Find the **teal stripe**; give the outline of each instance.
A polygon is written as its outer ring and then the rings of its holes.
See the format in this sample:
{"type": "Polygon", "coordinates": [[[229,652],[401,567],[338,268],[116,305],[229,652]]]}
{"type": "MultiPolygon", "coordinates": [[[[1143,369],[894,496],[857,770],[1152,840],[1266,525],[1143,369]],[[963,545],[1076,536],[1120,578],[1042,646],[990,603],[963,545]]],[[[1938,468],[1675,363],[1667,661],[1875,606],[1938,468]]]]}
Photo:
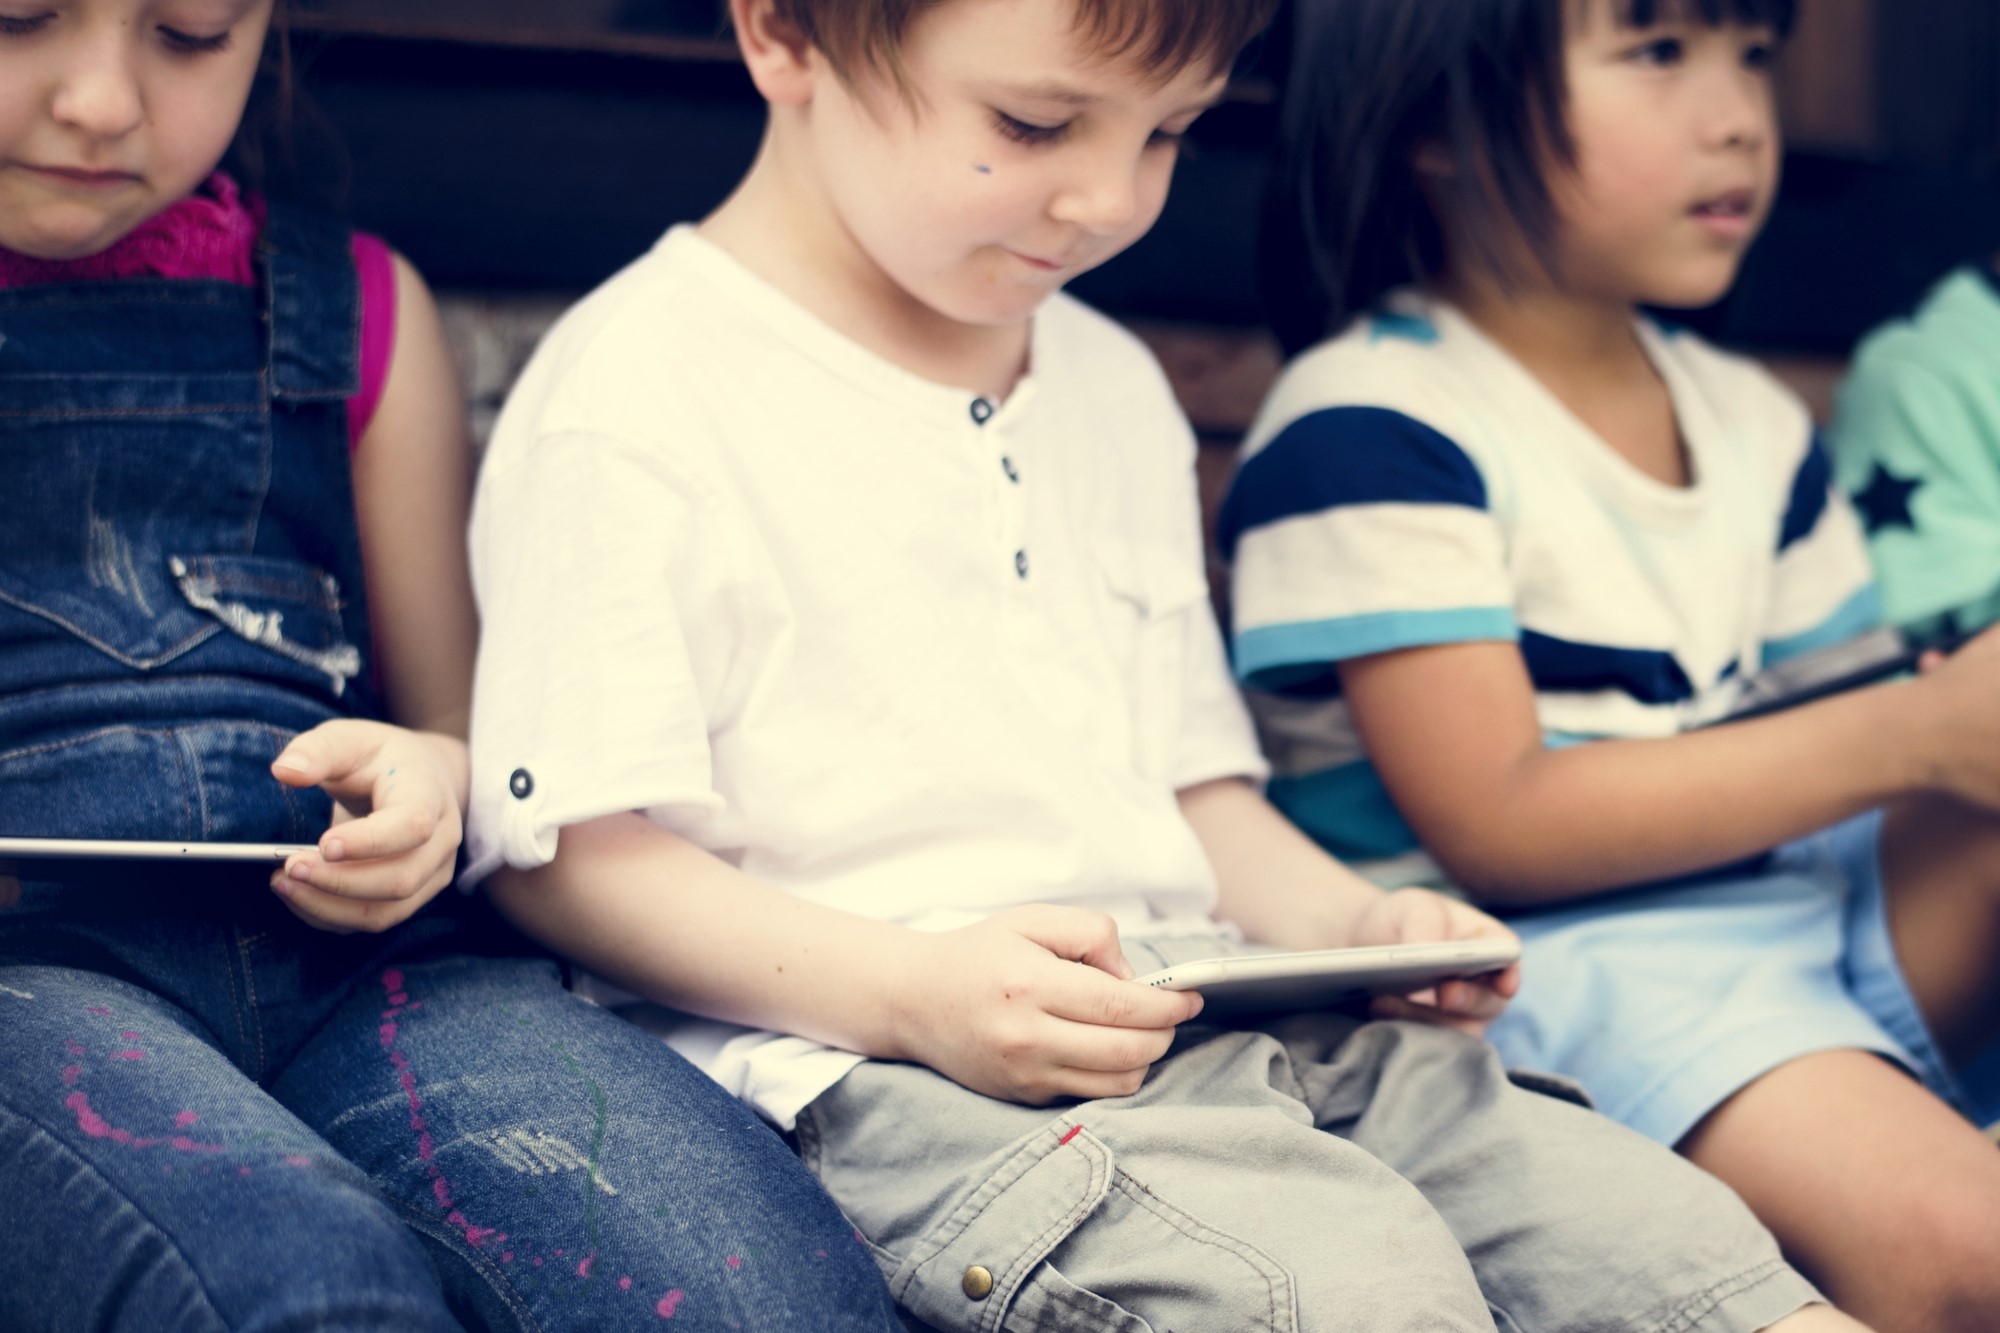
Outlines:
{"type": "Polygon", "coordinates": [[[1879,588],[1872,583],[1860,590],[1818,626],[1799,634],[1764,643],[1762,651],[1763,664],[1768,667],[1800,654],[1847,641],[1876,628],[1882,623],[1882,609],[1879,588]]]}
{"type": "Polygon", "coordinates": [[[1266,791],[1276,807],[1329,852],[1344,859],[1363,860],[1399,855],[1417,849],[1420,841],[1399,812],[1371,763],[1364,760],[1301,776],[1271,779],[1266,791]]]}
{"type": "Polygon", "coordinates": [[[1413,647],[1483,640],[1514,641],[1518,630],[1510,607],[1473,607],[1416,611],[1389,611],[1311,621],[1260,626],[1236,634],[1234,641],[1235,668],[1241,681],[1255,688],[1275,688],[1300,674],[1285,668],[1315,667],[1367,655],[1413,647]]]}

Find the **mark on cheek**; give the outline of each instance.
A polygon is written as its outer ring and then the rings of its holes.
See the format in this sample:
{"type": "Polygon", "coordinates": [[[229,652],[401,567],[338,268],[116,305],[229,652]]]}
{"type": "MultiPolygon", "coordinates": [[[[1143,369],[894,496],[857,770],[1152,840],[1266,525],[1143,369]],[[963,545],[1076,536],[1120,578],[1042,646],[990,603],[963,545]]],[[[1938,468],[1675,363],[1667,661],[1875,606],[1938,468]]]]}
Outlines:
{"type": "Polygon", "coordinates": [[[994,174],[991,165],[975,163],[972,169],[979,174],[988,175],[994,174]]]}

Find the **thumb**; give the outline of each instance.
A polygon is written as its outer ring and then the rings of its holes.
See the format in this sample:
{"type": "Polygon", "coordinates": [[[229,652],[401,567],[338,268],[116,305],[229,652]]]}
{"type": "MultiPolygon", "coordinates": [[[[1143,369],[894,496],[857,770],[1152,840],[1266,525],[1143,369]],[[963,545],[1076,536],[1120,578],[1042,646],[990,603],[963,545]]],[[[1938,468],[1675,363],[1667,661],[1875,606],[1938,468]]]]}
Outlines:
{"type": "Polygon", "coordinates": [[[1121,980],[1130,980],[1136,975],[1125,959],[1119,944],[1117,926],[1110,917],[1083,909],[1048,906],[1025,908],[1011,924],[1019,934],[1062,958],[1091,966],[1121,980]]]}
{"type": "Polygon", "coordinates": [[[322,724],[294,737],[274,760],[270,768],[275,778],[287,786],[297,788],[313,787],[337,780],[350,774],[360,761],[363,751],[352,734],[353,724],[345,721],[335,721],[322,724]]]}

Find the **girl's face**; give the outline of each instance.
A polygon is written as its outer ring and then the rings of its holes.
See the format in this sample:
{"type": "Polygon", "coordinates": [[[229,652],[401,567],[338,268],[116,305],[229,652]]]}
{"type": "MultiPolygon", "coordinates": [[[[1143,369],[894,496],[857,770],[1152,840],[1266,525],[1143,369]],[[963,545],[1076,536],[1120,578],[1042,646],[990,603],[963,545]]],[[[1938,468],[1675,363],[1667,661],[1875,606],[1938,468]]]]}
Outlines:
{"type": "Polygon", "coordinates": [[[0,0],[0,246],[42,259],[76,258],[105,250],[143,221],[191,193],[218,164],[235,135],[260,59],[275,0],[0,0]]]}
{"type": "Polygon", "coordinates": [[[1550,192],[1561,224],[1557,280],[1566,289],[1633,303],[1695,308],[1719,299],[1733,282],[1742,257],[1768,217],[1779,177],[1779,140],[1770,68],[1778,36],[1772,29],[1667,20],[1641,30],[1619,24],[1611,0],[1580,0],[1571,7],[1566,49],[1568,123],[1577,154],[1574,169],[1551,171],[1550,192]]]}
{"type": "Polygon", "coordinates": [[[952,321],[986,327],[1018,324],[1062,284],[1116,255],[1148,230],[1164,203],[1182,133],[1224,90],[1223,74],[1191,67],[1158,84],[1078,46],[1069,0],[959,0],[932,8],[910,25],[901,53],[916,103],[907,102],[880,76],[864,73],[859,91],[825,76],[810,108],[808,150],[833,220],[863,258],[906,295],[952,321]]]}

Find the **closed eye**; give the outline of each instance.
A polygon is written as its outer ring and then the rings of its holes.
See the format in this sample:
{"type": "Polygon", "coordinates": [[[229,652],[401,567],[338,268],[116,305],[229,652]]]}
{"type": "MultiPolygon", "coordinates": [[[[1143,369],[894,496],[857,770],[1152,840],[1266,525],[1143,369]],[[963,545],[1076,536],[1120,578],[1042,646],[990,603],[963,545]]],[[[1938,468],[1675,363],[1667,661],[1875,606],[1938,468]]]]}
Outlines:
{"type": "Polygon", "coordinates": [[[995,109],[993,115],[995,127],[1006,137],[1024,145],[1039,146],[1052,143],[1060,139],[1069,128],[1067,123],[1050,126],[1031,123],[995,109]]]}
{"type": "Polygon", "coordinates": [[[232,34],[228,30],[212,36],[199,36],[162,25],[157,30],[164,45],[175,54],[192,55],[207,54],[222,51],[229,46],[232,34]]]}
{"type": "Polygon", "coordinates": [[[52,12],[31,16],[0,16],[0,36],[11,37],[25,37],[35,34],[52,22],[55,16],[52,12]]]}

